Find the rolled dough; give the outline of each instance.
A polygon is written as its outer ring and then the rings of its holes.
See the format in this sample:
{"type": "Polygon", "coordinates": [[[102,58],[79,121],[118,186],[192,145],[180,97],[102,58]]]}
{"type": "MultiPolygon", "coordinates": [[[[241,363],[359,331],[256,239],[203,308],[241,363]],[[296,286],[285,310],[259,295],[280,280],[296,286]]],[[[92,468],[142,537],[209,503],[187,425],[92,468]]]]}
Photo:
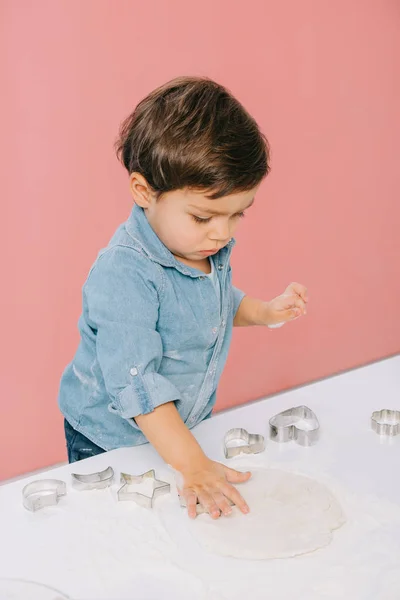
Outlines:
{"type": "Polygon", "coordinates": [[[275,469],[253,469],[250,481],[237,486],[250,508],[250,513],[244,516],[236,507],[230,516],[212,520],[206,513],[189,522],[190,532],[206,550],[219,555],[249,559],[267,559],[291,557],[311,552],[329,544],[332,539],[332,531],[342,526],[345,522],[344,514],[337,500],[324,484],[302,475],[275,469]]]}

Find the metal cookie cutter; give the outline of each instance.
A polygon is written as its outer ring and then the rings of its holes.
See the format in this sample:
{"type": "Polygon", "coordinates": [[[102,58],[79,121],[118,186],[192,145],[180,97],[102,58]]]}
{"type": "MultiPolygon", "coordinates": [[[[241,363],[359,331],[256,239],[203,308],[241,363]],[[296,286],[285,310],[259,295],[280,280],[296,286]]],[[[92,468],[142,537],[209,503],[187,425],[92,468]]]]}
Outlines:
{"type": "Polygon", "coordinates": [[[270,438],[277,442],[286,442],[291,440],[295,440],[299,444],[303,446],[309,446],[313,444],[318,440],[319,434],[319,422],[314,412],[309,408],[305,406],[299,406],[287,410],[280,413],[271,418],[269,422],[270,430],[270,438]]]}
{"type": "Polygon", "coordinates": [[[371,418],[371,425],[373,430],[380,435],[391,436],[395,436],[400,434],[400,411],[387,409],[382,409],[382,410],[373,412],[371,418]]]}
{"type": "Polygon", "coordinates": [[[103,489],[109,487],[112,483],[114,475],[114,471],[110,466],[103,471],[84,475],[72,473],[72,478],[73,486],[78,490],[82,491],[86,490],[103,489]]]}
{"type": "Polygon", "coordinates": [[[235,428],[230,430],[225,434],[224,441],[224,450],[225,458],[232,458],[241,454],[256,454],[265,450],[265,444],[264,437],[259,434],[251,434],[242,428],[235,428]],[[229,443],[240,441],[246,442],[244,444],[236,446],[230,446],[229,443]]]}
{"type": "Polygon", "coordinates": [[[23,504],[26,509],[34,512],[47,506],[57,505],[60,497],[66,495],[66,484],[64,481],[52,479],[35,480],[27,485],[22,489],[23,504]]]}
{"type": "Polygon", "coordinates": [[[155,470],[149,470],[149,471],[138,476],[130,475],[125,473],[121,473],[120,483],[124,485],[118,490],[117,495],[119,501],[133,501],[145,508],[153,508],[154,501],[159,497],[170,492],[170,484],[166,482],[156,479],[155,470]],[[151,495],[146,495],[132,489],[132,484],[142,484],[146,479],[151,479],[153,482],[153,489],[151,495]]]}

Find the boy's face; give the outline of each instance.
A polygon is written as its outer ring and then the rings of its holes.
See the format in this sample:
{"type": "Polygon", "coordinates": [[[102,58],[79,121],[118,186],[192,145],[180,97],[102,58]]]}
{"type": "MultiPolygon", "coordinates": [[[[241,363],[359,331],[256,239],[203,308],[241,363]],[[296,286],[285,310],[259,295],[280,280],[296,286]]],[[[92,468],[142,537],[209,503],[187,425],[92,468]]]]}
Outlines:
{"type": "Polygon", "coordinates": [[[159,238],[176,258],[194,266],[196,262],[203,261],[226,246],[235,233],[241,219],[248,208],[252,205],[258,186],[249,191],[236,193],[217,199],[208,199],[205,190],[198,191],[186,189],[176,190],[164,194],[157,200],[152,191],[143,189],[131,174],[131,189],[135,202],[145,210],[148,221],[159,238]]]}

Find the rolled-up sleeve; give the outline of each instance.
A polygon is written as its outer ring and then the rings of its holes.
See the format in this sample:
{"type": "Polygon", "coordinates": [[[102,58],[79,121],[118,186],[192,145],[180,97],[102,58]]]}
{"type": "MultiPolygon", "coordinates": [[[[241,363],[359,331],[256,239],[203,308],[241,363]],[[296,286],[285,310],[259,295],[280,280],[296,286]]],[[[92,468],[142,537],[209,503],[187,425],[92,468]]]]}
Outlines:
{"type": "Polygon", "coordinates": [[[246,294],[244,292],[237,288],[233,286],[232,288],[233,300],[233,318],[235,318],[236,314],[241,303],[246,294]]]}
{"type": "Polygon", "coordinates": [[[97,261],[91,272],[84,288],[86,300],[88,324],[96,336],[96,348],[97,358],[104,378],[105,386],[110,398],[110,409],[129,421],[135,427],[133,420],[138,415],[151,413],[156,407],[168,402],[181,400],[180,393],[173,383],[158,373],[163,355],[163,347],[161,337],[157,330],[159,303],[159,292],[162,287],[162,277],[156,265],[133,249],[119,246],[105,252],[97,261]]]}

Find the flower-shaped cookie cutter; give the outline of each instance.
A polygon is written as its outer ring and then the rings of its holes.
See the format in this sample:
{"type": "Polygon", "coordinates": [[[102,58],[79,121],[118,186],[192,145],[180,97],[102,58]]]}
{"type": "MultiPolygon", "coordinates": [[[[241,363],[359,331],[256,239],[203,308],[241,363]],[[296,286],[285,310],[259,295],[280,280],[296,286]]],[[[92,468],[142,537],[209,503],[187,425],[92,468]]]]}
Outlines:
{"type": "Polygon", "coordinates": [[[371,426],[374,431],[380,435],[385,436],[390,436],[392,437],[400,434],[400,410],[384,409],[377,411],[373,412],[371,416],[371,426]]]}
{"type": "Polygon", "coordinates": [[[256,454],[264,451],[265,447],[265,443],[264,436],[257,434],[251,434],[246,429],[240,428],[233,428],[226,433],[224,437],[224,452],[225,458],[232,458],[240,455],[241,454],[256,454]],[[241,445],[231,445],[232,443],[236,443],[241,441],[241,445]]]}
{"type": "Polygon", "coordinates": [[[84,491],[98,489],[103,489],[108,487],[112,484],[114,476],[114,472],[111,466],[100,472],[96,472],[91,474],[80,474],[72,473],[72,479],[73,487],[80,491],[84,491]]]}
{"type": "Polygon", "coordinates": [[[61,496],[66,495],[66,484],[64,481],[53,479],[42,479],[33,481],[25,486],[22,491],[23,505],[27,510],[34,512],[48,506],[57,505],[61,496]]]}
{"type": "Polygon", "coordinates": [[[299,444],[303,446],[309,446],[315,443],[319,437],[319,430],[320,426],[317,418],[314,412],[309,408],[305,406],[297,406],[284,411],[274,416],[269,420],[270,434],[271,440],[282,443],[294,440],[299,444]]]}
{"type": "Polygon", "coordinates": [[[133,501],[145,508],[153,508],[154,501],[162,495],[170,493],[170,484],[166,482],[156,479],[155,469],[154,469],[137,476],[124,473],[121,473],[120,481],[123,486],[118,490],[117,495],[119,501],[133,501]],[[152,480],[153,486],[152,493],[148,495],[138,492],[136,486],[148,479],[152,480]],[[131,489],[134,484],[135,490],[131,489]]]}

